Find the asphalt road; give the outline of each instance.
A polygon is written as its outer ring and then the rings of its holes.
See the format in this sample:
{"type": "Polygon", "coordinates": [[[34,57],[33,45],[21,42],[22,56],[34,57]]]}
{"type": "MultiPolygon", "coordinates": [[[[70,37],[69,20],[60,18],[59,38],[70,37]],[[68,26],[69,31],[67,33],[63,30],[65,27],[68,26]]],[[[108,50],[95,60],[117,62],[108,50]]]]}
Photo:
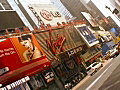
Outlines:
{"type": "Polygon", "coordinates": [[[107,61],[107,65],[106,63],[103,68],[102,68],[92,76],[88,76],[76,86],[71,90],[120,90],[120,54],[119,56],[113,59],[114,60],[107,61]]]}
{"type": "MultiPolygon", "coordinates": [[[[103,84],[99,89],[100,90],[120,90],[120,65],[117,66],[117,67],[112,73],[109,77],[103,84]]],[[[120,62],[120,59],[119,60],[120,62]]]]}

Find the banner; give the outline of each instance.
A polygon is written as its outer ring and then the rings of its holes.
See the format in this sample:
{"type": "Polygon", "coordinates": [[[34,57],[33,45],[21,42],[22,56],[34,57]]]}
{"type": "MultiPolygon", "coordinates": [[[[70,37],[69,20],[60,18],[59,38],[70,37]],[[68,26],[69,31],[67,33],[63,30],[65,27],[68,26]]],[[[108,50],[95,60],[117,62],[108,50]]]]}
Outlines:
{"type": "Polygon", "coordinates": [[[33,34],[25,34],[27,35],[22,35],[18,37],[16,37],[8,38],[4,40],[1,42],[0,43],[1,47],[0,45],[0,69],[7,67],[9,68],[9,72],[6,73],[1,76],[0,77],[0,83],[3,83],[3,81],[8,80],[10,78],[12,78],[14,80],[16,78],[18,79],[27,75],[28,75],[28,76],[36,73],[42,71],[40,70],[44,70],[45,68],[50,66],[50,62],[46,57],[43,52],[40,46],[35,38],[33,34]]]}

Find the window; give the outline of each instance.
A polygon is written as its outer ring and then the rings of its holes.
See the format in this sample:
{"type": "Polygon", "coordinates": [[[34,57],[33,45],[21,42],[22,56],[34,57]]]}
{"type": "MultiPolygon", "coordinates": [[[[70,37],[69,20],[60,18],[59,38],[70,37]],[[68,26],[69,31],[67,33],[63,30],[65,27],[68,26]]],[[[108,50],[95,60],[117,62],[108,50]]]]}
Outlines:
{"type": "Polygon", "coordinates": [[[88,70],[86,71],[88,71],[92,68],[90,67],[86,69],[88,70]]]}
{"type": "Polygon", "coordinates": [[[99,63],[95,63],[91,66],[93,67],[99,63]]]}

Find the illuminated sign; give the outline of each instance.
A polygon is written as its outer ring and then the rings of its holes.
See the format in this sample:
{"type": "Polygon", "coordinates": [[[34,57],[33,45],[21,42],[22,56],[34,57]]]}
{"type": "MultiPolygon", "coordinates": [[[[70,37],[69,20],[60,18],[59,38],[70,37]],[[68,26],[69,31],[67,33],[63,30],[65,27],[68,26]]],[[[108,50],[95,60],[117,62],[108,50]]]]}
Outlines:
{"type": "Polygon", "coordinates": [[[75,54],[76,53],[80,52],[82,49],[82,47],[78,47],[76,48],[71,50],[67,52],[69,56],[69,57],[75,54]]]}

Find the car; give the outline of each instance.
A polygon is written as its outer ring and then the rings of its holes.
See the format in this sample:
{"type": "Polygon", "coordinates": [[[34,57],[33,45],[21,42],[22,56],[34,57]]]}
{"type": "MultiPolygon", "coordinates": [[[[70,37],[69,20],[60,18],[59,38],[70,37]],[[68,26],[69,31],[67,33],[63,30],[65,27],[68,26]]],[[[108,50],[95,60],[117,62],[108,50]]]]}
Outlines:
{"type": "Polygon", "coordinates": [[[97,73],[97,70],[101,67],[103,67],[103,64],[100,62],[95,62],[93,63],[89,66],[86,68],[87,72],[87,74],[92,76],[96,71],[97,73]]]}

